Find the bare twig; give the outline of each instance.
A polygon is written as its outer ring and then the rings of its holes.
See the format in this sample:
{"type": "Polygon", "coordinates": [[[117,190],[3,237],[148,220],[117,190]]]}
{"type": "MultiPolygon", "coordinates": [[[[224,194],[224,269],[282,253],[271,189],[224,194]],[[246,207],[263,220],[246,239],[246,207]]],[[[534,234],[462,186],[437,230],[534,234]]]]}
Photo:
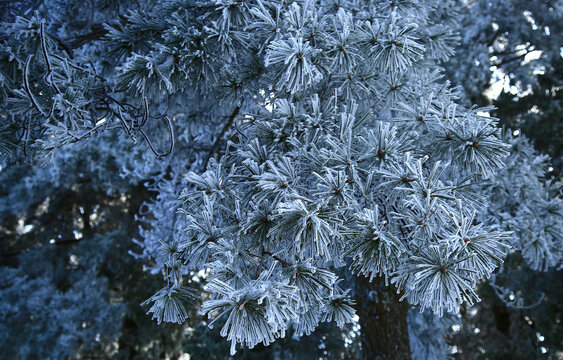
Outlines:
{"type": "Polygon", "coordinates": [[[489,40],[487,44],[487,48],[493,45],[494,42],[500,34],[500,29],[497,29],[493,35],[493,37],[489,40]]]}
{"type": "Polygon", "coordinates": [[[40,27],[40,34],[41,46],[45,61],[47,68],[47,72],[44,76],[45,81],[50,85],[57,94],[60,94],[60,91],[56,85],[53,80],[53,71],[46,45],[44,26],[46,22],[42,21],[40,27]]]}
{"type": "Polygon", "coordinates": [[[234,127],[238,134],[242,136],[243,137],[245,138],[243,139],[248,139],[247,136],[242,133],[238,128],[238,126],[236,122],[234,122],[234,127]]]}
{"type": "Polygon", "coordinates": [[[498,67],[511,62],[524,58],[530,51],[526,51],[526,52],[520,55],[514,57],[508,58],[493,64],[493,65],[498,67]]]}
{"type": "Polygon", "coordinates": [[[79,70],[89,74],[97,78],[103,82],[105,83],[106,79],[100,76],[94,72],[88,69],[74,64],[66,59],[54,54],[50,55],[56,59],[67,64],[69,66],[77,70],[79,70]]]}
{"type": "MultiPolygon", "coordinates": [[[[520,310],[524,310],[531,309],[540,305],[545,297],[545,293],[541,292],[539,299],[534,303],[530,305],[517,305],[515,301],[507,301],[505,297],[509,296],[510,290],[496,284],[496,274],[492,274],[489,280],[489,284],[493,289],[495,293],[498,297],[506,306],[506,307],[515,309],[520,310]]],[[[502,264],[501,269],[502,271],[502,264]]]]}
{"type": "MultiPolygon", "coordinates": [[[[39,104],[32,93],[29,84],[28,73],[29,75],[29,67],[31,59],[34,55],[29,55],[26,61],[23,72],[24,84],[23,82],[24,87],[29,99],[33,106],[43,117],[48,118],[51,116],[52,112],[46,113],[39,104]]],[[[52,111],[53,107],[51,107],[52,111]]]]}
{"type": "Polygon", "coordinates": [[[166,121],[168,127],[170,140],[170,146],[167,152],[163,153],[164,154],[159,154],[154,147],[146,134],[142,128],[139,128],[139,131],[146,141],[150,148],[153,153],[158,157],[164,157],[170,154],[173,150],[175,141],[174,138],[173,126],[170,120],[167,116],[164,116],[164,120],[166,121]]]}
{"type": "Polygon", "coordinates": [[[118,108],[117,115],[114,111],[114,115],[119,119],[122,124],[123,129],[125,130],[133,142],[134,143],[136,143],[136,138],[132,132],[130,127],[128,126],[126,121],[121,110],[121,106],[118,106],[118,108]]]}
{"type": "Polygon", "coordinates": [[[278,257],[278,256],[267,251],[262,251],[263,256],[264,255],[268,255],[282,264],[282,266],[289,266],[292,265],[288,262],[278,257]]]}
{"type": "Polygon", "coordinates": [[[232,125],[239,112],[242,105],[242,100],[241,104],[237,106],[229,117],[227,121],[218,135],[211,149],[208,153],[203,163],[204,170],[207,168],[209,161],[218,148],[220,144],[223,137],[227,131],[232,125]]]}
{"type": "Polygon", "coordinates": [[[143,102],[144,108],[145,112],[144,110],[143,118],[139,126],[142,127],[144,126],[148,118],[149,111],[148,106],[148,102],[146,97],[143,97],[143,102]]]}
{"type": "Polygon", "coordinates": [[[91,26],[92,30],[90,33],[88,33],[74,37],[70,44],[71,49],[75,49],[85,44],[90,41],[94,41],[99,39],[105,36],[109,31],[101,24],[95,24],[91,26]]]}
{"type": "Polygon", "coordinates": [[[105,123],[101,123],[92,128],[81,135],[80,136],[76,136],[71,134],[75,139],[71,142],[77,142],[83,139],[91,136],[93,132],[95,132],[103,126],[107,124],[105,123]]]}
{"type": "Polygon", "coordinates": [[[24,156],[27,156],[27,144],[29,140],[31,127],[31,117],[28,117],[26,122],[27,124],[25,132],[24,140],[24,144],[23,148],[24,156]]]}
{"type": "Polygon", "coordinates": [[[496,56],[503,56],[516,53],[522,51],[527,51],[531,49],[534,45],[532,44],[530,44],[523,49],[513,49],[509,51],[493,51],[489,54],[491,55],[496,56]]]}
{"type": "Polygon", "coordinates": [[[46,33],[46,35],[56,41],[59,45],[62,50],[65,51],[70,58],[73,59],[73,55],[72,50],[63,40],[56,36],[52,34],[48,33],[46,33]]]}

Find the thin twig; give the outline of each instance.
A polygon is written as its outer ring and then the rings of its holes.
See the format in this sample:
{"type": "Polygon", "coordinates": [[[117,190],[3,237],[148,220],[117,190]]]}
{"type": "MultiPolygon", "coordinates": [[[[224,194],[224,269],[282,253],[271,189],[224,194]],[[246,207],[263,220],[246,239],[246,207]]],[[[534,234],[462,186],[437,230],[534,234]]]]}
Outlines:
{"type": "Polygon", "coordinates": [[[79,136],[73,135],[75,134],[70,133],[70,131],[67,131],[69,135],[70,135],[75,139],[70,142],[73,143],[74,143],[79,141],[83,139],[91,136],[93,132],[95,132],[100,128],[105,125],[106,125],[106,123],[102,123],[98,125],[97,125],[79,136]]]}
{"type": "Polygon", "coordinates": [[[121,107],[128,107],[133,110],[137,112],[138,112],[140,111],[141,110],[132,105],[127,103],[122,103],[111,96],[110,95],[106,95],[106,98],[110,100],[121,107]]]}
{"type": "Polygon", "coordinates": [[[105,83],[106,79],[88,69],[85,68],[74,64],[66,59],[54,54],[50,55],[56,59],[67,64],[69,66],[77,70],[79,70],[89,74],[97,78],[103,82],[105,83]]]}
{"type": "Polygon", "coordinates": [[[164,157],[170,154],[173,150],[175,141],[174,138],[173,126],[170,120],[167,116],[163,116],[168,126],[169,133],[170,139],[170,146],[167,152],[163,153],[164,154],[159,154],[154,147],[146,134],[141,127],[140,129],[139,127],[139,131],[146,141],[150,148],[153,153],[158,157],[164,157]]]}
{"type": "Polygon", "coordinates": [[[497,29],[493,35],[493,37],[489,40],[487,44],[487,48],[493,45],[494,42],[499,35],[500,33],[500,29],[497,29]]]}
{"type": "Polygon", "coordinates": [[[291,263],[288,262],[278,257],[278,256],[271,253],[267,251],[262,251],[263,256],[264,255],[268,255],[279,262],[284,266],[291,266],[291,263]]]}
{"type": "Polygon", "coordinates": [[[24,81],[23,86],[24,84],[24,90],[26,91],[27,95],[33,106],[40,114],[46,118],[50,118],[50,114],[45,113],[33,95],[30,89],[28,77],[29,70],[29,66],[31,59],[34,55],[29,55],[25,64],[23,73],[24,81]]]}
{"type": "Polygon", "coordinates": [[[234,127],[238,134],[242,136],[243,137],[245,138],[243,139],[248,139],[238,128],[238,126],[236,122],[234,122],[234,127]]]}
{"type": "Polygon", "coordinates": [[[219,146],[224,135],[227,131],[232,125],[234,121],[234,120],[239,113],[240,109],[242,105],[242,101],[241,100],[241,104],[236,107],[223,127],[221,131],[218,135],[211,149],[208,153],[203,163],[204,169],[204,171],[207,167],[210,159],[216,151],[219,146]]]}
{"type": "Polygon", "coordinates": [[[52,34],[48,33],[46,33],[46,35],[53,39],[59,44],[63,51],[65,51],[70,58],[73,59],[73,55],[72,50],[63,40],[56,36],[52,34]]]}
{"type": "MultiPolygon", "coordinates": [[[[503,59],[503,60],[493,64],[493,65],[498,67],[505,64],[518,60],[525,57],[526,55],[530,53],[530,51],[528,51],[522,54],[511,58],[505,59],[503,59]]],[[[533,49],[532,51],[534,51],[533,49]]]]}
{"type": "Polygon", "coordinates": [[[74,37],[70,45],[72,49],[75,49],[87,43],[87,42],[97,40],[105,36],[109,31],[101,24],[95,24],[91,26],[93,31],[89,33],[81,35],[74,37]]]}
{"type": "Polygon", "coordinates": [[[121,111],[121,107],[119,106],[118,105],[118,110],[117,115],[114,111],[114,115],[121,121],[123,129],[125,130],[133,142],[134,143],[136,143],[136,139],[130,128],[127,124],[126,120],[125,120],[123,115],[121,111]]]}
{"type": "Polygon", "coordinates": [[[148,102],[146,97],[143,97],[144,111],[145,109],[144,113],[143,118],[139,126],[142,127],[144,126],[148,118],[149,109],[148,108],[148,102]]]}
{"type": "Polygon", "coordinates": [[[27,124],[25,132],[24,140],[24,144],[23,148],[24,156],[27,156],[27,144],[29,140],[30,133],[31,127],[31,117],[28,117],[27,120],[27,124]]]}
{"type": "Polygon", "coordinates": [[[46,45],[44,26],[46,22],[42,21],[40,27],[40,34],[41,46],[47,68],[47,72],[44,77],[45,81],[52,87],[57,94],[60,94],[60,91],[56,85],[53,80],[53,71],[46,45]]]}

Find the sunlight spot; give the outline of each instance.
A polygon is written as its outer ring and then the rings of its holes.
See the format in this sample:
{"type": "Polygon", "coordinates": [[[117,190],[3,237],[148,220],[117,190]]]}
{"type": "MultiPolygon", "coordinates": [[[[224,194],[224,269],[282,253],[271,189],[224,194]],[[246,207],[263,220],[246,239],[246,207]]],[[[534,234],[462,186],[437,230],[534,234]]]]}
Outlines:
{"type": "Polygon", "coordinates": [[[523,62],[523,64],[526,64],[534,60],[536,60],[540,58],[543,53],[542,51],[538,50],[534,50],[529,52],[525,55],[523,62]]]}
{"type": "Polygon", "coordinates": [[[34,225],[30,224],[25,224],[25,220],[24,218],[20,218],[19,220],[18,218],[18,224],[16,228],[16,233],[19,235],[23,235],[28,233],[32,231],[34,227],[34,225]]]}
{"type": "Polygon", "coordinates": [[[83,234],[80,232],[76,230],[73,230],[73,233],[76,240],[82,239],[83,238],[83,234]]]}
{"type": "Polygon", "coordinates": [[[78,266],[79,264],[78,256],[71,254],[69,258],[69,261],[70,265],[74,266],[78,266]]]}

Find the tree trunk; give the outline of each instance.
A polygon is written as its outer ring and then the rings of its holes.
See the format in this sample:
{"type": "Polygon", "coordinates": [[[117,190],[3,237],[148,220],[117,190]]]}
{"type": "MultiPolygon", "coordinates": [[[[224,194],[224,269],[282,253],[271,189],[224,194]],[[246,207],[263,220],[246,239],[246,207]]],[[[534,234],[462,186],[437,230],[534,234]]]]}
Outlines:
{"type": "Polygon", "coordinates": [[[411,355],[407,323],[407,317],[409,306],[406,301],[399,302],[400,295],[397,295],[395,286],[385,286],[384,278],[376,278],[370,283],[368,278],[361,276],[357,276],[355,282],[355,297],[361,329],[361,343],[364,356],[364,360],[383,359],[396,359],[407,360],[411,359],[411,355]]]}

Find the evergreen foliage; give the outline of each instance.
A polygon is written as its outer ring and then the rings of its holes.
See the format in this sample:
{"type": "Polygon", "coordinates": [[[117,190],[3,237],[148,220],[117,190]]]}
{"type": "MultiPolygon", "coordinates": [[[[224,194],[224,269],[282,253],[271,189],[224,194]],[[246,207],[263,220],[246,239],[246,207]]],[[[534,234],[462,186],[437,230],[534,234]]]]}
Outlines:
{"type": "Polygon", "coordinates": [[[483,106],[493,103],[497,109],[493,111],[493,115],[499,117],[501,124],[507,128],[518,129],[533,141],[537,149],[551,156],[552,169],[547,173],[556,178],[561,177],[562,142],[563,132],[560,113],[561,109],[561,38],[563,18],[560,1],[523,1],[478,0],[467,4],[462,10],[459,31],[463,40],[456,49],[458,56],[453,57],[446,67],[448,75],[455,85],[462,87],[468,99],[474,103],[483,106]]]}
{"type": "MultiPolygon", "coordinates": [[[[52,184],[73,184],[85,178],[108,196],[135,191],[140,183],[155,193],[135,215],[140,227],[130,235],[141,248],[127,253],[148,263],[147,271],[163,275],[165,286],[143,303],[156,322],[182,323],[196,316],[191,311],[201,298],[200,316],[205,314],[231,344],[231,356],[238,347],[267,346],[290,332],[297,338],[309,335],[329,321],[343,328],[356,321],[356,303],[349,276],[381,277],[424,316],[410,319],[413,349],[425,346],[429,357],[443,352],[443,341],[432,348],[424,345],[429,329],[447,326],[426,309],[439,316],[480,300],[475,286],[498,269],[507,253],[517,249],[532,269],[545,271],[561,266],[562,209],[558,184],[544,181],[547,158],[536,154],[525,138],[503,135],[491,107],[464,105],[466,95],[445,80],[441,65],[453,55],[459,39],[454,30],[460,17],[456,1],[420,0],[382,1],[204,1],[182,0],[124,2],[129,12],[120,12],[120,3],[100,0],[90,4],[96,11],[70,25],[49,13],[74,14],[80,2],[30,1],[20,6],[38,11],[21,12],[18,4],[2,13],[1,64],[0,147],[4,177],[24,162],[54,163],[61,173],[37,170],[28,184],[6,188],[0,210],[15,215],[32,206],[28,203],[9,204],[18,192],[35,191],[47,173],[52,184]],[[195,272],[204,284],[204,296],[193,286],[195,272]],[[91,33],[79,32],[88,25],[91,33]]],[[[18,269],[7,271],[1,288],[11,306],[0,317],[27,316],[13,296],[23,288],[31,299],[40,295],[41,286],[57,300],[40,306],[56,309],[84,294],[50,288],[46,274],[26,282],[13,274],[26,271],[22,263],[18,269]]],[[[99,303],[107,311],[96,326],[102,327],[123,308],[118,304],[109,306],[102,286],[100,293],[90,293],[88,302],[99,303]]],[[[74,339],[60,338],[64,344],[92,337],[77,332],[74,339]]],[[[69,324],[77,324],[83,311],[68,314],[69,324]]],[[[67,356],[69,352],[49,352],[49,357],[67,356]]]]}

